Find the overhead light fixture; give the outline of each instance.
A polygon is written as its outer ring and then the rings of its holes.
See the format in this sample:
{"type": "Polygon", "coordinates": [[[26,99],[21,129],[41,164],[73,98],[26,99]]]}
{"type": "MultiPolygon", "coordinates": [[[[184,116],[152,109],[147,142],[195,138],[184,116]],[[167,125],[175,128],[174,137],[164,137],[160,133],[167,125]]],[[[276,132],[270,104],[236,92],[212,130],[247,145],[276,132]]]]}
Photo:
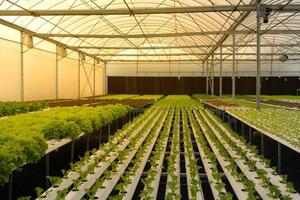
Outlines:
{"type": "Polygon", "coordinates": [[[284,54],[280,56],[280,61],[283,62],[287,61],[288,59],[288,55],[284,54]]]}
{"type": "Polygon", "coordinates": [[[33,48],[34,44],[33,46],[33,39],[32,35],[30,35],[26,33],[23,32],[22,35],[22,41],[23,45],[27,46],[29,48],[33,48]]]}
{"type": "Polygon", "coordinates": [[[266,5],[261,5],[261,16],[263,19],[263,23],[268,23],[268,20],[272,10],[271,8],[266,7],[266,5]]]}
{"type": "Polygon", "coordinates": [[[62,57],[62,58],[67,56],[67,52],[66,48],[62,47],[57,45],[56,47],[57,55],[61,57],[62,57]]]}

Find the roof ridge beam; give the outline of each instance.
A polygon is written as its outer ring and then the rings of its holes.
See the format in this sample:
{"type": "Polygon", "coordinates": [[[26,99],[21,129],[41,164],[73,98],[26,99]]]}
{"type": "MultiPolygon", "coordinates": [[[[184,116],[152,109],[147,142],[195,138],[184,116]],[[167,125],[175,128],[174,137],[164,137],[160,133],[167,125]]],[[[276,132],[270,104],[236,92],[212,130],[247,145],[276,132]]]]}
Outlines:
{"type": "MultiPolygon", "coordinates": [[[[72,47],[80,49],[100,49],[107,50],[112,49],[112,50],[116,49],[118,50],[137,49],[144,49],[146,50],[155,48],[156,49],[171,49],[169,48],[176,49],[180,49],[187,48],[185,49],[194,48],[210,48],[215,46],[215,44],[213,45],[194,45],[186,46],[188,45],[178,46],[162,46],[144,47],[128,47],[130,46],[122,47],[104,46],[100,47],[94,46],[70,46],[72,47]]],[[[261,47],[300,47],[300,43],[295,43],[293,44],[261,44],[261,47]]],[[[256,44],[236,44],[236,47],[256,47],[256,44]]],[[[222,45],[219,47],[232,48],[232,45],[222,45]]]]}
{"type": "MultiPolygon", "coordinates": [[[[171,7],[155,8],[149,7],[137,8],[133,8],[130,12],[127,8],[109,9],[84,9],[62,10],[57,10],[53,9],[47,10],[0,10],[0,16],[52,16],[57,15],[55,16],[64,15],[122,15],[157,14],[162,14],[185,13],[189,13],[212,12],[241,12],[246,11],[250,12],[252,11],[256,11],[255,5],[239,5],[237,8],[236,5],[218,5],[216,6],[202,6],[180,7],[171,7]]],[[[271,5],[265,5],[270,9],[277,12],[295,12],[300,11],[300,4],[292,4],[285,6],[281,4],[275,4],[271,5]]]]}
{"type": "MultiPolygon", "coordinates": [[[[219,35],[219,34],[228,36],[226,38],[232,33],[232,29],[228,31],[214,31],[192,32],[173,33],[147,34],[142,34],[120,35],[115,35],[93,34],[71,34],[51,33],[52,34],[44,33],[36,33],[32,34],[35,36],[42,37],[68,37],[87,38],[142,38],[149,37],[147,38],[158,37],[156,38],[163,37],[175,37],[194,36],[198,36],[215,35],[219,35]]],[[[261,34],[300,34],[300,30],[280,30],[274,29],[276,30],[270,29],[272,30],[261,30],[261,34]]],[[[252,34],[256,33],[256,30],[235,30],[235,34],[252,34]]],[[[223,43],[219,42],[215,45],[217,49],[223,43]]]]}

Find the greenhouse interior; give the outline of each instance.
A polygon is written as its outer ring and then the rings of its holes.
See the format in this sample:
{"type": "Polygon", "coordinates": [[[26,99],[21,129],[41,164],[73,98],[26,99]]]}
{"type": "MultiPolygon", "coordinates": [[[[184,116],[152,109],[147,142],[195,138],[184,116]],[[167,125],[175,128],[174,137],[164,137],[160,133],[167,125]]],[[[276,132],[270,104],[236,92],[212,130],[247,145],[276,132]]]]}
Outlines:
{"type": "Polygon", "coordinates": [[[300,200],[300,0],[46,0],[0,0],[0,200],[7,200],[124,200],[300,200]]]}

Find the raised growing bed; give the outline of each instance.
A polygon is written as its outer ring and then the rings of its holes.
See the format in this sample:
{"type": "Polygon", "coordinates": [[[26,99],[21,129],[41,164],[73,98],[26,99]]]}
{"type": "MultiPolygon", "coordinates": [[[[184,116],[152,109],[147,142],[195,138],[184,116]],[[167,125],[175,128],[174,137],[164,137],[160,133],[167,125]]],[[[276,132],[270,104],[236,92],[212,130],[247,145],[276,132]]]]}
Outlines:
{"type": "Polygon", "coordinates": [[[256,145],[259,151],[265,158],[269,159],[272,167],[276,167],[277,173],[282,174],[288,174],[288,180],[293,182],[297,191],[300,191],[300,170],[298,166],[300,165],[300,151],[299,147],[294,145],[287,141],[265,130],[263,130],[257,126],[250,123],[246,120],[241,118],[229,110],[225,110],[217,107],[213,105],[203,102],[206,108],[208,108],[218,115],[222,121],[228,123],[234,131],[235,130],[242,137],[247,140],[251,144],[256,145]]]}
{"type": "Polygon", "coordinates": [[[0,195],[6,199],[16,199],[16,197],[29,195],[33,197],[35,193],[34,188],[38,186],[45,189],[49,186],[49,182],[46,177],[49,175],[52,176],[61,176],[62,174],[61,170],[64,169],[69,168],[69,163],[72,162],[78,161],[79,156],[83,156],[85,152],[94,148],[98,148],[100,144],[107,141],[111,134],[112,134],[130,120],[131,120],[143,111],[139,110],[133,110],[121,117],[113,121],[109,124],[94,131],[90,134],[81,134],[75,139],[71,139],[51,140],[47,141],[48,147],[45,152],[45,156],[40,159],[37,163],[25,164],[20,168],[14,170],[11,174],[9,182],[0,188],[0,195]],[[34,179],[30,178],[34,176],[34,179]]]}
{"type": "Polygon", "coordinates": [[[45,197],[49,199],[59,198],[66,199],[73,199],[92,198],[105,199],[109,198],[116,199],[210,199],[257,199],[297,199],[300,195],[293,191],[288,191],[288,183],[273,170],[264,158],[257,154],[256,148],[248,145],[235,133],[218,121],[216,117],[205,111],[200,104],[194,104],[193,100],[185,98],[176,97],[179,103],[174,105],[174,101],[168,101],[168,96],[164,101],[146,110],[144,114],[137,118],[133,122],[128,124],[108,141],[108,143],[76,163],[65,175],[38,199],[45,197]]]}
{"type": "Polygon", "coordinates": [[[277,106],[286,107],[294,109],[300,109],[300,103],[288,101],[278,100],[261,100],[261,103],[273,105],[277,106]]]}
{"type": "Polygon", "coordinates": [[[62,106],[74,106],[93,105],[91,106],[103,105],[118,104],[127,105],[134,108],[143,108],[148,107],[153,104],[154,101],[153,100],[145,99],[82,99],[78,100],[70,100],[55,102],[48,102],[48,105],[51,107],[62,106]]]}

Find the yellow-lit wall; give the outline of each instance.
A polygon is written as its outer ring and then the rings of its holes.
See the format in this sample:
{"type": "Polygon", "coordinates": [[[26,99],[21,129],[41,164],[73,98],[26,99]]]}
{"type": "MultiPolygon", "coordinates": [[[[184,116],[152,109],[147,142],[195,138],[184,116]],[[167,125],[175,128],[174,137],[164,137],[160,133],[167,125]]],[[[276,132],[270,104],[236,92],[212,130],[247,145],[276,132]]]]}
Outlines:
{"type": "MultiPolygon", "coordinates": [[[[56,95],[56,71],[55,53],[35,48],[30,49],[24,48],[25,51],[24,56],[24,99],[27,100],[55,99],[56,95]]],[[[0,101],[19,101],[21,98],[21,79],[20,44],[12,41],[8,41],[4,39],[0,39],[0,61],[1,59],[0,68],[0,101]]],[[[59,98],[78,98],[78,60],[73,58],[66,57],[60,60],[58,66],[58,90],[59,98]]],[[[84,71],[82,63],[80,70],[80,81],[81,97],[92,96],[93,92],[90,88],[87,77],[88,75],[92,90],[94,78],[93,71],[93,59],[87,57],[87,62],[84,63],[86,72],[84,71]]],[[[103,72],[102,68],[96,68],[95,80],[96,84],[96,95],[100,95],[103,94],[103,72]]]]}

